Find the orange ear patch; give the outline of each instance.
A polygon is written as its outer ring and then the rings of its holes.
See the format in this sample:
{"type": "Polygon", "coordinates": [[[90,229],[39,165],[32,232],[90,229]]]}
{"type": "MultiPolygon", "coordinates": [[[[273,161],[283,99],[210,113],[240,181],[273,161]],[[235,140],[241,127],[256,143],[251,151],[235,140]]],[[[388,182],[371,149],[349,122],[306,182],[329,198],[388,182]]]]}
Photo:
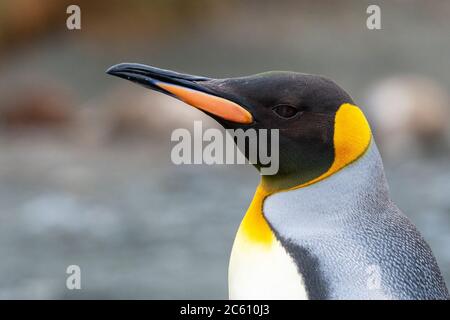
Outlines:
{"type": "Polygon", "coordinates": [[[347,103],[340,106],[335,116],[334,139],[334,148],[335,154],[334,161],[330,168],[324,173],[318,177],[303,184],[296,186],[290,189],[296,189],[310,185],[326,178],[330,176],[362,156],[369,146],[372,136],[370,127],[362,111],[357,107],[348,103],[347,103]]]}
{"type": "Polygon", "coordinates": [[[226,99],[199,91],[183,87],[162,82],[156,82],[155,84],[161,88],[171,93],[178,98],[188,104],[201,110],[202,110],[226,120],[237,123],[245,124],[249,124],[253,122],[253,117],[247,110],[235,103],[226,99]]]}

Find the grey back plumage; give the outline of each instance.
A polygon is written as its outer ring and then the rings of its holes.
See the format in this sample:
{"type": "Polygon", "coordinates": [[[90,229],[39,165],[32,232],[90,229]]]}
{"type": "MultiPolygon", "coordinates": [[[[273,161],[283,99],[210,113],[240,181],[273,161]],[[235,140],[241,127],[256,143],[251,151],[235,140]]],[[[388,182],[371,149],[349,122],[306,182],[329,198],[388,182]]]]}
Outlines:
{"type": "Polygon", "coordinates": [[[265,200],[263,212],[277,237],[296,262],[299,271],[304,278],[309,297],[313,299],[448,299],[449,295],[439,268],[430,248],[415,227],[390,199],[381,159],[376,146],[373,140],[366,153],[358,160],[326,179],[304,188],[273,194],[265,200]]]}

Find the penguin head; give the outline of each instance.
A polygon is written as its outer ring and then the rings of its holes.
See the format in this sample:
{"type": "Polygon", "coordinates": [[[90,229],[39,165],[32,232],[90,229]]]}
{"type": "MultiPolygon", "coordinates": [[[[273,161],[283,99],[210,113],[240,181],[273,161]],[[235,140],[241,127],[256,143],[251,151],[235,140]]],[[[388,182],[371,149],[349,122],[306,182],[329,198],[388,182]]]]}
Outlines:
{"type": "MultiPolygon", "coordinates": [[[[355,106],[350,96],[333,81],[321,76],[291,72],[267,72],[245,77],[219,79],[183,74],[139,64],[123,63],[111,67],[106,73],[132,81],[149,88],[169,95],[181,100],[203,111],[220,123],[225,129],[256,129],[256,134],[261,129],[279,129],[278,150],[271,149],[271,141],[268,146],[272,157],[278,151],[279,161],[279,169],[276,174],[262,176],[262,187],[269,193],[308,185],[326,178],[360,157],[366,151],[371,139],[370,128],[361,110],[355,106]]],[[[258,160],[254,166],[260,170],[262,165],[258,160]]]]}

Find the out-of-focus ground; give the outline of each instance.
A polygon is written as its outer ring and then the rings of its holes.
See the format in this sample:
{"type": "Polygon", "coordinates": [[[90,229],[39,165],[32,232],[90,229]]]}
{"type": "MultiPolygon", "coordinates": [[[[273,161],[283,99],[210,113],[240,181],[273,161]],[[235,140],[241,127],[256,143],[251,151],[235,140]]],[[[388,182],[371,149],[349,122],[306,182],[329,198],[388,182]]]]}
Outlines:
{"type": "Polygon", "coordinates": [[[287,70],[328,75],[351,93],[356,103],[367,111],[381,148],[393,199],[418,227],[431,246],[448,283],[450,278],[450,166],[448,93],[450,86],[450,3],[446,1],[377,1],[382,11],[382,31],[368,31],[365,24],[368,1],[325,2],[303,1],[274,2],[152,1],[78,1],[82,11],[82,31],[68,31],[65,27],[67,1],[19,1],[0,1],[0,298],[226,298],[228,260],[235,232],[258,183],[257,171],[248,166],[176,166],[170,162],[170,131],[181,126],[191,129],[193,120],[202,118],[205,127],[217,125],[198,111],[170,98],[106,75],[104,71],[112,64],[126,61],[139,62],[190,73],[218,77],[236,76],[271,70],[287,70]],[[82,290],[68,291],[65,286],[67,265],[78,264],[82,271],[82,290]]]}

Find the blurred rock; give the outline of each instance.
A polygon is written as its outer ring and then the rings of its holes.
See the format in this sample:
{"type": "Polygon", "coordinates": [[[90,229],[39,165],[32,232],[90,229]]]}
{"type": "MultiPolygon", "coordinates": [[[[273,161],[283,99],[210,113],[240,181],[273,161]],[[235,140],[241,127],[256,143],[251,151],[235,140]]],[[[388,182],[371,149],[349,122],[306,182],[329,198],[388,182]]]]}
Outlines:
{"type": "Polygon", "coordinates": [[[17,130],[43,128],[45,129],[52,128],[64,128],[73,123],[75,115],[72,105],[73,103],[67,89],[61,86],[43,85],[30,85],[22,83],[11,83],[7,90],[2,90],[0,97],[0,124],[4,129],[11,130],[17,130]]]}
{"type": "Polygon", "coordinates": [[[27,47],[32,42],[36,40],[41,39],[46,35],[59,31],[59,26],[64,26],[66,17],[66,7],[72,2],[69,0],[49,0],[45,1],[23,0],[17,0],[13,1],[0,1],[0,55],[14,53],[16,48],[27,47]]]}
{"type": "Polygon", "coordinates": [[[70,0],[48,0],[44,1],[26,0],[17,0],[13,1],[0,1],[0,56],[9,54],[17,48],[25,47],[33,42],[64,31],[67,17],[66,8],[72,4],[78,5],[82,10],[82,25],[89,25],[89,32],[78,33],[79,36],[88,38],[97,43],[107,44],[113,40],[116,44],[120,41],[125,42],[132,36],[135,42],[144,37],[155,39],[163,39],[169,35],[177,33],[180,27],[192,27],[194,21],[204,21],[211,18],[213,11],[220,11],[208,0],[186,1],[181,0],[167,1],[131,1],[125,6],[121,0],[99,0],[95,1],[79,0],[74,3],[70,0]]]}
{"type": "Polygon", "coordinates": [[[448,146],[448,138],[450,122],[450,100],[445,88],[436,81],[417,75],[398,76],[382,80],[376,84],[370,89],[368,97],[368,114],[372,122],[376,137],[382,152],[389,157],[398,158],[406,157],[412,153],[428,154],[437,151],[444,151],[448,146]]]}

